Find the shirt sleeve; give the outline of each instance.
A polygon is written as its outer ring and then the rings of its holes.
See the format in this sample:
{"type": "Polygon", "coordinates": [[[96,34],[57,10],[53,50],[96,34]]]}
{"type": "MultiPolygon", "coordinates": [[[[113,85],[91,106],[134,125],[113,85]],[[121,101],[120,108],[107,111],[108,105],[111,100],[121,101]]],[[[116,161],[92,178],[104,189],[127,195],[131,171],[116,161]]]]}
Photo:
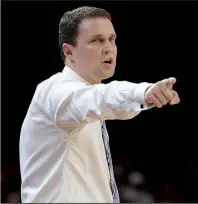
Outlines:
{"type": "Polygon", "coordinates": [[[81,123],[88,123],[93,122],[97,120],[116,120],[114,119],[123,120],[130,119],[134,117],[142,111],[148,109],[148,107],[144,99],[145,90],[152,84],[146,82],[137,84],[124,81],[114,81],[107,84],[100,84],[88,86],[86,84],[79,82],[80,83],[72,82],[62,82],[54,86],[50,94],[50,97],[48,98],[50,105],[51,116],[53,120],[58,126],[73,125],[81,123]]]}

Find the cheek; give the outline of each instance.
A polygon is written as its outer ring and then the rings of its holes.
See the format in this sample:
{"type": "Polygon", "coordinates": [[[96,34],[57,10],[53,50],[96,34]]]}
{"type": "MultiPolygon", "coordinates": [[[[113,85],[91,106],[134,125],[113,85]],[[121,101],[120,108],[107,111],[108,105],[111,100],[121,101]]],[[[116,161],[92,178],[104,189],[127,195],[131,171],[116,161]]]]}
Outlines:
{"type": "Polygon", "coordinates": [[[101,59],[101,57],[102,49],[98,47],[85,46],[87,47],[78,48],[78,50],[76,50],[76,57],[75,55],[76,61],[77,63],[82,66],[89,67],[94,67],[99,66],[101,59]]]}
{"type": "Polygon", "coordinates": [[[84,54],[86,58],[87,59],[89,59],[87,60],[93,64],[94,63],[98,63],[96,62],[100,61],[101,55],[101,50],[99,48],[95,48],[91,47],[93,48],[86,48],[88,49],[84,50],[84,54]]]}
{"type": "Polygon", "coordinates": [[[117,56],[117,47],[115,47],[114,52],[115,56],[117,56]]]}

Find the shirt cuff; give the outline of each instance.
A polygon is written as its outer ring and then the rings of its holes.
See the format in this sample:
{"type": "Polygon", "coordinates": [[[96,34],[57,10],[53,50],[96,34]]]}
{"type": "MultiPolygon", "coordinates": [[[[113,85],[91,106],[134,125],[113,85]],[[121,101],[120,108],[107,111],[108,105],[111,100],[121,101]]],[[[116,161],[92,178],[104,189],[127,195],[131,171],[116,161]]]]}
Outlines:
{"type": "Polygon", "coordinates": [[[152,85],[154,84],[151,83],[144,82],[139,84],[138,84],[135,90],[134,95],[138,103],[141,104],[141,110],[146,110],[151,108],[154,106],[148,106],[148,105],[145,100],[145,93],[148,88],[152,85]]]}

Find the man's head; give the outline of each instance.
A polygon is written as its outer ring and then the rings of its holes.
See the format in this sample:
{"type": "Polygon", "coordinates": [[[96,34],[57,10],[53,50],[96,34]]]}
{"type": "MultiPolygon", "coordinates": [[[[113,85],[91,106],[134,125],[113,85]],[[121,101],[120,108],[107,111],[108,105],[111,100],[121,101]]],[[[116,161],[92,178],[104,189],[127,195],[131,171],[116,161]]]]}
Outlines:
{"type": "Polygon", "coordinates": [[[60,44],[62,58],[65,64],[69,66],[77,72],[81,76],[87,80],[92,83],[98,83],[102,80],[111,77],[114,73],[115,68],[116,64],[117,51],[116,42],[115,44],[116,36],[115,31],[111,21],[111,15],[103,9],[93,7],[89,7],[85,6],[71,11],[66,12],[61,19],[59,26],[59,46],[60,44]]]}

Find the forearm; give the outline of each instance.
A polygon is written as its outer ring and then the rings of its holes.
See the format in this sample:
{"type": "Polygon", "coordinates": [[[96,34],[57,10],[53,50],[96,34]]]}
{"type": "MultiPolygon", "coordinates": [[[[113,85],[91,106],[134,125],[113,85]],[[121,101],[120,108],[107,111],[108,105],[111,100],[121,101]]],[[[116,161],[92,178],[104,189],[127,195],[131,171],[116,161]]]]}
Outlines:
{"type": "Polygon", "coordinates": [[[53,95],[51,99],[54,116],[55,121],[58,125],[65,124],[87,123],[96,121],[97,120],[109,120],[118,119],[123,120],[130,119],[134,117],[141,111],[147,109],[147,106],[144,99],[144,95],[145,91],[151,84],[145,83],[137,84],[123,81],[123,82],[114,81],[108,84],[101,84],[90,86],[82,87],[78,87],[72,91],[67,93],[60,101],[57,106],[57,102],[54,103],[54,98],[57,98],[57,94],[53,95]]]}

